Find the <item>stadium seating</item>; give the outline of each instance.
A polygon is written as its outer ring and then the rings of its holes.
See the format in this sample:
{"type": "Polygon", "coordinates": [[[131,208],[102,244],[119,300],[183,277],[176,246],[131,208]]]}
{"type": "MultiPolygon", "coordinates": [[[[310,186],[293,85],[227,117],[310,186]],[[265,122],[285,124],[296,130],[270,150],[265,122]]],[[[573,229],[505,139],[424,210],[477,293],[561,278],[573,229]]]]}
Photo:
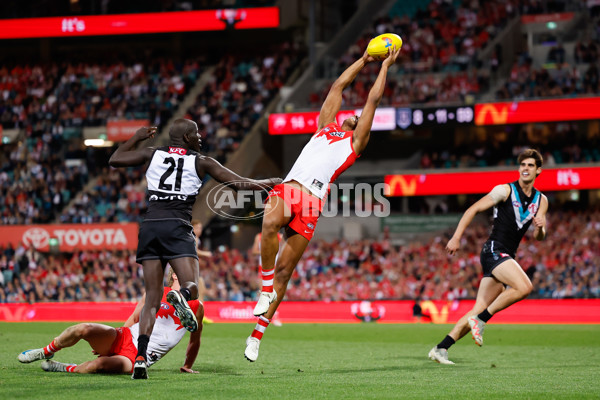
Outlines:
{"type": "Polygon", "coordinates": [[[580,65],[570,66],[564,63],[552,61],[549,65],[537,69],[532,67],[532,60],[526,56],[515,63],[505,84],[496,93],[496,99],[501,100],[521,100],[529,98],[564,97],[573,97],[579,95],[598,95],[600,92],[598,83],[599,79],[599,73],[597,65],[591,61],[588,65],[580,65]]]}
{"type": "MultiPolygon", "coordinates": [[[[388,77],[388,87],[381,104],[392,105],[403,105],[419,103],[443,103],[472,101],[473,97],[489,87],[489,70],[478,70],[477,54],[506,24],[509,18],[515,15],[515,7],[510,3],[497,1],[471,2],[468,6],[458,2],[416,2],[409,5],[399,0],[386,16],[378,19],[360,37],[339,60],[337,66],[332,69],[333,75],[337,75],[361,55],[371,38],[381,33],[390,32],[398,33],[403,39],[404,44],[394,73],[388,77]]],[[[379,66],[372,64],[363,70],[348,92],[344,105],[350,107],[363,105],[371,83],[375,78],[379,66]]],[[[312,107],[322,103],[328,91],[327,87],[323,89],[318,89],[310,95],[309,102],[312,107]]]]}
{"type": "Polygon", "coordinates": [[[224,56],[217,64],[211,80],[197,97],[195,102],[187,111],[187,117],[199,123],[199,128],[203,135],[203,151],[225,163],[227,154],[236,150],[243,137],[260,117],[268,104],[278,93],[280,88],[286,83],[292,72],[299,64],[304,54],[303,50],[291,43],[287,43],[247,55],[241,54],[224,56]]]}
{"type": "MultiPolygon", "coordinates": [[[[5,92],[5,107],[0,107],[0,118],[6,128],[23,127],[29,137],[23,142],[5,146],[0,155],[5,173],[0,176],[0,218],[7,224],[51,222],[58,217],[61,222],[87,223],[96,222],[138,221],[145,206],[140,194],[141,172],[133,170],[110,170],[105,166],[111,150],[81,150],[81,127],[104,125],[109,118],[132,119],[148,119],[151,123],[161,126],[170,118],[202,71],[201,63],[195,58],[176,64],[160,58],[148,63],[84,64],[42,67],[20,67],[0,69],[0,82],[5,92]],[[38,164],[43,174],[35,181],[25,165],[38,164]],[[77,196],[86,181],[103,176],[96,186],[77,196]],[[75,154],[84,163],[75,167],[66,167],[65,161],[75,154]],[[72,207],[63,212],[62,208],[73,198],[79,199],[72,207]],[[65,173],[69,181],[52,185],[55,179],[64,180],[65,173]],[[18,201],[24,193],[28,194],[28,202],[18,201]],[[96,159],[103,160],[104,165],[98,165],[96,159]],[[46,189],[40,182],[50,183],[46,189]],[[105,182],[105,176],[110,176],[110,182],[105,182]]],[[[299,62],[303,53],[289,43],[264,55],[225,57],[218,62],[214,80],[208,84],[186,116],[198,122],[204,137],[204,152],[225,162],[227,153],[233,151],[299,62]]]]}

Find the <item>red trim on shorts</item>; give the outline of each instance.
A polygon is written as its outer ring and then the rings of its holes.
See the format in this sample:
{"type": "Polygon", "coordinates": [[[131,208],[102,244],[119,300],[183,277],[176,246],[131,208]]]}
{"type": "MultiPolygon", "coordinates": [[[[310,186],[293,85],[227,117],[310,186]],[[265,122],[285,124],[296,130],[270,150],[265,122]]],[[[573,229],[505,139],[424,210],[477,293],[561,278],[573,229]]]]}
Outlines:
{"type": "Polygon", "coordinates": [[[132,372],[133,368],[137,354],[137,349],[133,342],[132,337],[131,330],[127,327],[116,328],[117,335],[111,347],[109,355],[120,355],[125,357],[129,359],[132,363],[132,372]]]}
{"type": "Polygon", "coordinates": [[[291,219],[288,226],[296,232],[310,241],[314,235],[314,231],[319,217],[324,205],[324,201],[313,195],[305,192],[293,186],[284,184],[280,184],[273,187],[268,196],[267,200],[271,197],[275,196],[283,199],[285,203],[288,207],[291,213],[291,219]],[[300,199],[300,201],[292,204],[291,199],[285,196],[286,193],[291,194],[294,199],[300,199]]]}

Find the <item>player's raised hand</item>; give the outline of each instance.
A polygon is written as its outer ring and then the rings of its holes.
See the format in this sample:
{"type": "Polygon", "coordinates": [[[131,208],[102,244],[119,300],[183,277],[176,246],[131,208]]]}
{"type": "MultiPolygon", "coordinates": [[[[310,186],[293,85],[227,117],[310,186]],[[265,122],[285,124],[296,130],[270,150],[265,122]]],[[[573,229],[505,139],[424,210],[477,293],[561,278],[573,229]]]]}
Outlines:
{"type": "Polygon", "coordinates": [[[460,245],[460,240],[453,237],[448,241],[448,242],[446,246],[446,250],[448,254],[453,255],[454,255],[457,250],[459,249],[460,245]]]}
{"type": "Polygon", "coordinates": [[[385,59],[382,64],[388,67],[394,64],[396,61],[400,52],[400,48],[396,48],[395,44],[390,50],[388,55],[385,59]]]}
{"type": "Polygon", "coordinates": [[[154,137],[157,131],[157,127],[155,126],[151,126],[153,127],[143,127],[137,130],[135,134],[139,140],[145,140],[149,138],[154,137]]]}
{"type": "Polygon", "coordinates": [[[375,58],[368,54],[367,50],[365,48],[365,51],[362,57],[363,61],[366,63],[372,62],[377,60],[375,58]]]}

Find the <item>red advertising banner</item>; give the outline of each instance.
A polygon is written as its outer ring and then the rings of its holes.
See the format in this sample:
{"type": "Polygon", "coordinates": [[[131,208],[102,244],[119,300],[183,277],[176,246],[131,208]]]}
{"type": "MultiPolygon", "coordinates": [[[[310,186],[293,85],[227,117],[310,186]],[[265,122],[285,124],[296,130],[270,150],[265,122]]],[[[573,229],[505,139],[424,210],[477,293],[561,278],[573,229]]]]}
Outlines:
{"type": "Polygon", "coordinates": [[[567,12],[565,13],[539,14],[531,15],[525,15],[521,16],[521,23],[524,24],[536,23],[559,22],[568,21],[572,20],[575,14],[572,12],[567,12]]]}
{"type": "Polygon", "coordinates": [[[512,102],[490,103],[475,104],[475,125],[498,125],[541,122],[585,120],[600,119],[600,97],[593,97],[591,98],[582,98],[551,100],[543,100],[512,102]]]}
{"type": "MultiPolygon", "coordinates": [[[[269,134],[274,135],[297,134],[315,133],[317,128],[319,112],[279,113],[269,115],[269,134]]],[[[393,130],[396,126],[396,110],[393,108],[380,108],[376,110],[371,131],[378,131],[393,130]]],[[[337,123],[341,125],[345,119],[349,118],[355,115],[361,115],[363,109],[340,111],[336,116],[337,123]]]]}
{"type": "MultiPolygon", "coordinates": [[[[358,301],[354,302],[282,302],[278,312],[279,319],[285,323],[354,323],[376,321],[383,323],[408,323],[415,322],[412,312],[414,301],[358,301]]],[[[15,303],[0,304],[0,321],[15,322],[85,322],[89,321],[124,322],[134,310],[135,303],[122,303],[104,302],[102,303],[15,303]]],[[[494,316],[493,323],[564,324],[600,324],[600,299],[579,300],[569,299],[567,300],[526,300],[519,302],[494,316]]],[[[254,302],[204,302],[207,317],[218,323],[253,323],[257,320],[253,315],[254,302]]],[[[424,301],[420,303],[426,322],[441,323],[455,323],[474,306],[474,300],[450,301],[424,301]]]]}
{"type": "Polygon", "coordinates": [[[138,240],[138,223],[107,223],[104,224],[25,225],[15,225],[3,226],[0,232],[0,245],[4,246],[10,242],[15,248],[21,241],[25,247],[31,246],[40,251],[49,251],[52,241],[56,240],[59,251],[114,249],[136,249],[138,240]]]}
{"type": "Polygon", "coordinates": [[[147,120],[109,120],[107,123],[107,140],[118,142],[119,141],[125,141],[132,137],[138,129],[144,126],[150,126],[150,122],[147,120]]]}
{"type": "Polygon", "coordinates": [[[210,31],[232,29],[276,28],[280,25],[279,7],[263,7],[261,8],[233,9],[221,9],[196,11],[103,15],[16,19],[8,19],[0,20],[0,39],[32,38],[74,36],[113,35],[196,31],[210,31]]]}
{"type": "MultiPolygon", "coordinates": [[[[515,170],[505,171],[493,171],[446,173],[434,173],[407,175],[385,175],[384,180],[387,190],[385,194],[389,196],[418,196],[435,195],[488,193],[495,185],[508,183],[517,180],[519,176],[515,166],[515,170]]],[[[576,168],[564,168],[542,169],[542,172],[536,180],[535,187],[541,191],[552,191],[598,189],[600,188],[600,167],[578,167],[576,168]]]]}

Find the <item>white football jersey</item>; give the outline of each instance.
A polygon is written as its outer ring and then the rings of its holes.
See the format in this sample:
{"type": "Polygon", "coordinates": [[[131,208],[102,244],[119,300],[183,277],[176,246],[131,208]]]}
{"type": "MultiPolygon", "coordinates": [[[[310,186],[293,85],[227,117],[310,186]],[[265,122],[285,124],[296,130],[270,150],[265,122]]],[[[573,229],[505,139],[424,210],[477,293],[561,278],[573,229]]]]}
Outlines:
{"type": "MultiPolygon", "coordinates": [[[[147,361],[149,366],[155,363],[159,360],[180,342],[187,331],[182,325],[174,309],[166,300],[166,295],[170,290],[170,288],[165,288],[159,311],[157,313],[156,321],[148,344],[147,353],[147,361]]],[[[130,327],[133,342],[137,349],[139,331],[139,322],[130,327]]],[[[199,300],[193,300],[188,302],[193,312],[196,313],[199,306],[199,300]]]]}
{"type": "Polygon", "coordinates": [[[295,180],[310,190],[312,194],[322,199],[327,195],[329,186],[337,177],[354,163],[358,157],[353,148],[352,141],[353,131],[343,131],[337,123],[330,123],[314,134],[304,148],[283,182],[295,180]]]}

